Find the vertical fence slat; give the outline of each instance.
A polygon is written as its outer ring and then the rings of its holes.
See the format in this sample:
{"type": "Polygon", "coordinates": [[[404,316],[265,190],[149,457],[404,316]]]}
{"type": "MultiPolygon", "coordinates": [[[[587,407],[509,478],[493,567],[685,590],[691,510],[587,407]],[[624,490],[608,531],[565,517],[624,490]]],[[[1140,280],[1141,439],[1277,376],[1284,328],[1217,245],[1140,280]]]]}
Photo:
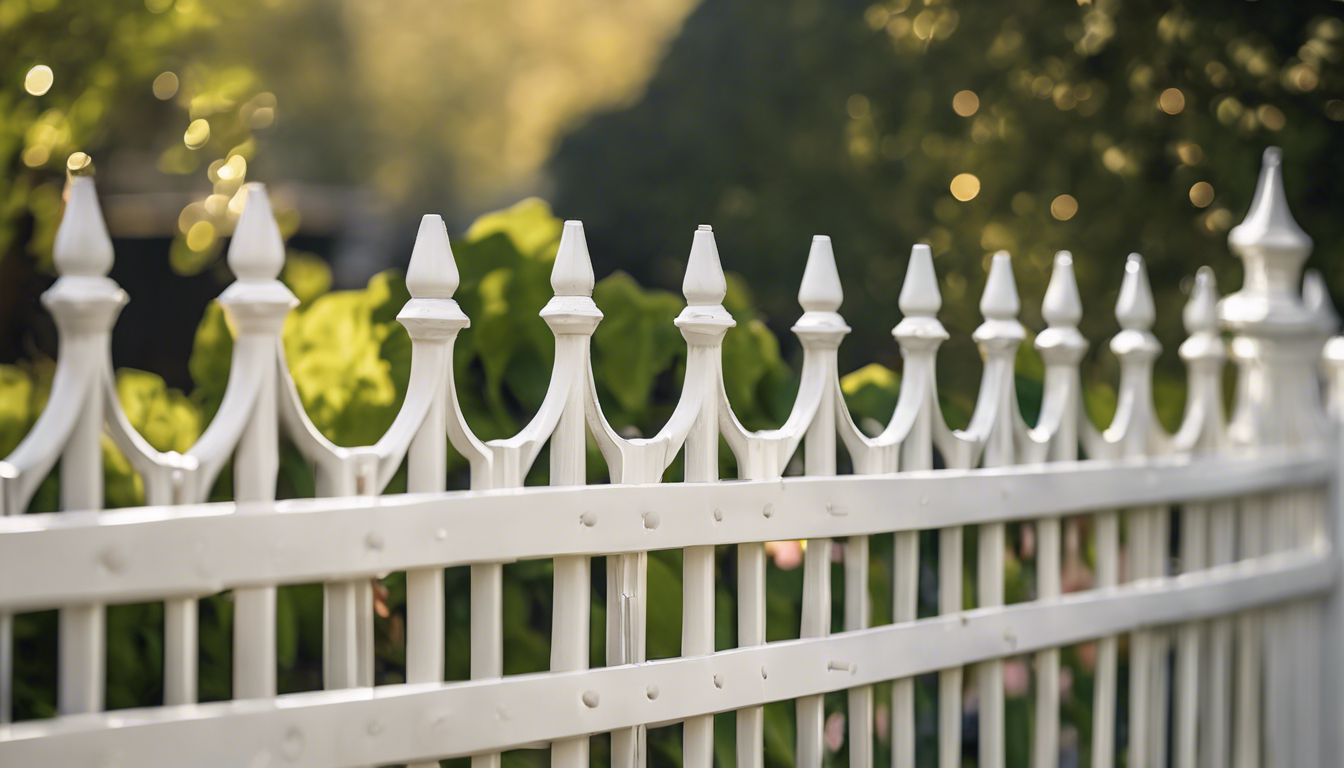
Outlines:
{"type": "MultiPolygon", "coordinates": [[[[1045,366],[1044,388],[1038,432],[1043,426],[1046,434],[1034,435],[1032,441],[1036,455],[1052,461],[1077,461],[1080,437],[1078,421],[1082,411],[1079,363],[1089,346],[1077,327],[1082,318],[1083,310],[1074,272],[1072,254],[1062,250],[1055,255],[1051,277],[1043,299],[1041,313],[1049,326],[1034,341],[1045,366]]],[[[1060,754],[1060,648],[1049,648],[1036,653],[1036,701],[1031,763],[1034,768],[1057,768],[1060,754]]],[[[1058,599],[1062,593],[1063,520],[1050,516],[1036,522],[1036,552],[1037,598],[1046,601],[1058,599]]]]}
{"type": "MultiPolygon", "coordinates": [[[[1260,765],[1261,735],[1260,708],[1261,684],[1261,612],[1251,611],[1241,614],[1237,619],[1238,635],[1237,654],[1236,711],[1233,755],[1235,768],[1255,768],[1260,765]]],[[[1264,523],[1264,497],[1249,497],[1240,501],[1239,526],[1240,532],[1239,553],[1241,560],[1261,555],[1264,523]]]]}
{"type": "MultiPolygon", "coordinates": [[[[237,443],[233,462],[234,499],[239,502],[274,500],[279,465],[278,390],[277,366],[280,334],[284,318],[298,301],[277,278],[284,264],[284,247],[264,186],[252,182],[246,186],[246,201],[229,248],[228,263],[237,278],[218,299],[231,319],[235,337],[230,376],[255,382],[250,410],[242,418],[246,419],[237,443]]],[[[233,591],[234,629],[233,698],[273,698],[276,693],[276,587],[262,585],[233,591]]],[[[205,496],[205,488],[197,488],[198,495],[205,496]]],[[[223,404],[215,418],[226,412],[223,404]]]]}
{"type": "MultiPolygon", "coordinates": [[[[1218,753],[1217,766],[1226,763],[1227,693],[1231,670],[1229,625],[1219,619],[1209,622],[1192,622],[1177,627],[1175,732],[1172,747],[1176,768],[1198,768],[1201,750],[1218,753]],[[1201,703],[1208,709],[1201,718],[1201,703]],[[1208,651],[1205,655],[1205,638],[1208,637],[1208,651]]],[[[1180,346],[1179,353],[1187,368],[1187,402],[1181,426],[1173,441],[1175,450],[1206,454],[1224,449],[1226,434],[1222,393],[1222,380],[1227,356],[1225,345],[1219,333],[1216,310],[1217,292],[1213,273],[1207,266],[1199,269],[1182,317],[1189,336],[1180,346]]],[[[1209,563],[1226,564],[1233,558],[1233,519],[1225,504],[1188,503],[1183,507],[1180,530],[1182,571],[1190,574],[1207,568],[1209,563]]]]}
{"type": "MultiPolygon", "coordinates": [[[[804,583],[800,638],[824,637],[830,634],[831,610],[831,539],[808,539],[804,556],[804,583]]],[[[836,473],[836,432],[833,390],[828,387],[822,390],[822,398],[815,416],[808,429],[804,449],[804,471],[809,476],[828,476],[836,473]]],[[[796,703],[797,719],[797,749],[796,764],[802,768],[820,768],[824,755],[824,694],[799,698],[796,703]]],[[[818,510],[825,515],[835,510],[818,510]]],[[[867,585],[855,585],[861,591],[867,585]]]]}
{"type": "MultiPolygon", "coordinates": [[[[899,403],[912,402],[915,410],[909,433],[899,447],[899,462],[901,470],[927,470],[933,468],[934,421],[938,416],[935,367],[937,349],[949,336],[936,317],[941,301],[930,249],[926,244],[913,245],[898,303],[904,317],[892,331],[905,361],[899,403]]],[[[893,537],[893,624],[917,620],[920,570],[920,534],[915,531],[899,531],[893,537]]],[[[892,683],[891,721],[892,768],[915,768],[917,736],[914,678],[901,678],[892,683]]],[[[883,464],[891,459],[878,452],[865,472],[890,471],[895,468],[883,464]]]]}
{"type": "MultiPolygon", "coordinates": [[[[994,398],[984,404],[993,419],[985,435],[983,462],[986,467],[1008,466],[1015,461],[1014,431],[1018,408],[1013,378],[1016,352],[1025,335],[1025,329],[1017,320],[1020,305],[1009,255],[1001,251],[994,255],[980,307],[985,322],[972,334],[986,363],[982,395],[994,398]]],[[[976,671],[979,706],[979,767],[984,768],[1002,768],[1005,760],[1005,695],[1002,658],[981,662],[976,671]]],[[[1006,528],[1004,523],[989,523],[979,527],[977,539],[977,608],[1001,607],[1004,603],[1005,576],[1006,528]]]]}
{"type": "MultiPolygon", "coordinates": [[[[764,543],[747,543],[737,545],[738,592],[738,647],[760,646],[766,644],[766,578],[767,558],[764,543]]],[[[738,768],[762,768],[764,764],[764,709],[759,705],[738,710],[736,714],[736,759],[738,768]]],[[[739,459],[739,471],[743,479],[772,479],[780,477],[782,473],[774,443],[754,439],[747,442],[745,461],[739,459]]],[[[767,504],[759,512],[766,516],[773,515],[773,507],[767,504]]],[[[767,680],[771,670],[763,667],[760,674],[767,680]]],[[[786,670],[774,670],[774,674],[786,674],[786,670]]]]}
{"type": "MultiPolygon", "coordinates": [[[[275,697],[276,691],[276,601],[277,591],[274,586],[239,589],[234,590],[234,642],[233,697],[239,699],[275,697]]],[[[274,358],[268,358],[270,362],[261,377],[261,384],[250,420],[241,437],[234,462],[235,498],[240,502],[274,500],[276,476],[278,469],[278,435],[276,427],[275,378],[274,358]]],[[[270,339],[256,339],[263,344],[270,339]]]]}
{"type": "MultiPolygon", "coordinates": [[[[687,547],[683,552],[683,595],[682,656],[696,656],[714,653],[715,550],[713,546],[687,547]]],[[[687,437],[685,448],[685,481],[690,482],[709,482],[718,479],[718,429],[717,398],[706,398],[699,415],[687,437]]],[[[713,768],[713,715],[706,715],[687,719],[683,726],[683,757],[686,768],[713,768]]]]}
{"type": "MultiPolygon", "coordinates": [[[[1110,349],[1119,358],[1121,368],[1117,410],[1108,438],[1119,445],[1121,456],[1142,457],[1150,454],[1154,434],[1160,428],[1156,421],[1152,396],[1152,369],[1161,347],[1151,330],[1156,316],[1154,303],[1143,259],[1136,253],[1128,257],[1115,313],[1122,330],[1111,340],[1110,349]]],[[[1161,676],[1156,658],[1160,644],[1153,629],[1143,628],[1130,633],[1129,673],[1128,768],[1147,768],[1152,757],[1154,709],[1162,705],[1154,703],[1154,679],[1161,676]]],[[[1126,547],[1130,582],[1154,578],[1160,574],[1165,551],[1163,513],[1158,507],[1143,507],[1127,512],[1126,547]]]]}
{"type": "MultiPolygon", "coordinates": [[[[1230,742],[1232,719],[1232,684],[1236,674],[1233,647],[1235,620],[1230,615],[1213,619],[1209,624],[1207,654],[1203,673],[1207,681],[1207,701],[1199,708],[1201,713],[1200,732],[1201,754],[1198,768],[1219,768],[1230,765],[1230,742]]],[[[1234,562],[1236,549],[1236,504],[1224,501],[1212,505],[1211,512],[1208,565],[1213,566],[1225,565],[1234,562]]]]}
{"type": "MultiPolygon", "coordinates": [[[[446,595],[443,569],[429,568],[407,571],[406,579],[406,682],[411,683],[443,682],[446,651],[446,595]]],[[[410,444],[407,460],[408,469],[407,491],[411,493],[438,491],[446,489],[447,450],[446,431],[446,391],[438,391],[423,424],[410,444]]],[[[434,768],[439,761],[411,764],[410,768],[434,768]]]]}
{"type": "MultiPolygon", "coordinates": [[[[835,374],[836,349],[849,329],[837,313],[843,298],[832,245],[828,236],[814,236],[797,298],[805,313],[793,328],[804,346],[804,381],[816,381],[819,387],[800,386],[794,413],[812,408],[804,439],[804,473],[809,476],[833,476],[837,470],[837,436],[835,374]]],[[[807,540],[804,558],[804,585],[800,632],[800,638],[829,636],[831,628],[831,538],[807,540]]],[[[826,718],[823,694],[797,699],[797,765],[807,768],[820,768],[825,753],[824,732],[826,718]]],[[[871,711],[862,709],[864,695],[850,696],[862,711],[850,710],[851,732],[859,737],[860,743],[850,742],[851,763],[856,756],[861,762],[871,747],[871,711]]],[[[846,601],[853,592],[856,609],[866,613],[866,589],[867,555],[866,544],[853,546],[854,556],[861,559],[853,576],[864,581],[845,581],[846,601]]],[[[839,511],[829,507],[824,514],[835,514],[839,511]]]]}
{"type": "MultiPolygon", "coordinates": [[[[1177,670],[1175,680],[1176,708],[1173,750],[1175,768],[1196,768],[1198,748],[1198,712],[1200,688],[1200,653],[1202,626],[1200,622],[1190,622],[1179,627],[1177,631],[1177,670]]],[[[1186,504],[1182,510],[1181,523],[1181,558],[1183,571],[1189,573],[1205,569],[1205,548],[1208,508],[1201,504],[1186,504]]]]}
{"type": "MultiPolygon", "coordinates": [[[[105,611],[100,604],[64,607],[59,613],[58,682],[58,707],[62,714],[97,712],[103,708],[105,611]]],[[[100,510],[103,505],[103,475],[101,441],[103,414],[100,381],[93,379],[88,381],[80,414],[66,444],[61,460],[61,503],[64,510],[100,510]]]]}
{"type": "MultiPolygon", "coordinates": [[[[693,354],[695,369],[712,372],[700,379],[701,391],[682,394],[699,398],[699,408],[685,441],[685,482],[711,482],[719,478],[718,453],[720,434],[720,392],[722,388],[722,338],[734,321],[722,306],[727,287],[712,228],[703,224],[695,231],[682,286],[687,305],[675,322],[687,340],[689,357],[693,354]]],[[[716,559],[713,545],[683,549],[683,606],[681,650],[683,656],[708,655],[715,651],[715,593],[716,559]]],[[[687,719],[683,724],[683,761],[688,768],[713,768],[714,723],[712,714],[687,719]]],[[[764,642],[764,605],[762,601],[760,643],[764,642]]],[[[761,590],[763,596],[764,569],[762,559],[761,590]]]]}

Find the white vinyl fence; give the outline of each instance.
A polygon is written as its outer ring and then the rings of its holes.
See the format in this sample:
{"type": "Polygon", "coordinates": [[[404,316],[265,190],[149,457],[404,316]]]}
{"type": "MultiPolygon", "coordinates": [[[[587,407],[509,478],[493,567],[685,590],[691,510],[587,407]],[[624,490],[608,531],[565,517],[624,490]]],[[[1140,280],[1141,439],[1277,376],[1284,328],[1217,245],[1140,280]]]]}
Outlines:
{"type": "Polygon", "coordinates": [[[1083,311],[1068,252],[1057,255],[1035,342],[1046,368],[1041,419],[1029,426],[1018,411],[1013,360],[1025,336],[1009,255],[994,255],[974,337],[984,356],[983,384],[967,430],[950,430],[938,409],[935,355],[948,334],[937,318],[941,303],[929,248],[913,247],[893,334],[905,359],[898,406],[885,430],[873,437],[857,429],[840,392],[836,350],[848,332],[831,241],[815,237],[800,286],[802,378],[795,406],[781,429],[747,432],[725,398],[721,342],[734,321],[722,306],[726,286],[711,227],[695,230],[683,286],[687,305],[676,321],[689,349],[681,398],[664,429],[651,438],[624,440],[605,420],[589,364],[590,338],[602,319],[581,223],[566,222],[552,277],[555,296],[541,313],[555,335],[555,364],[542,408],[516,437],[482,443],[461,416],[451,362],[456,335],[470,323],[452,297],[459,281],[442,220],[424,217],[406,278],[411,298],[399,316],[414,342],[409,390],[394,424],[375,446],[348,449],[330,444],[308,421],[286,363],[280,328],[297,300],[278,279],[285,251],[263,186],[252,184],[227,257],[237,279],[220,297],[235,337],[226,395],[210,426],[187,454],[157,453],[130,426],[115,391],[108,335],[127,296],[107,275],[114,259],[91,177],[73,178],[54,253],[60,278],[42,298],[59,327],[59,356],[49,404],[24,442],[1,464],[0,611],[4,616],[1,707],[12,700],[10,615],[59,607],[59,717],[0,726],[0,766],[378,766],[470,755],[475,768],[498,766],[503,750],[549,746],[555,768],[587,766],[590,735],[611,732],[614,766],[646,765],[646,728],[683,722],[683,762],[690,768],[712,766],[714,713],[736,712],[736,765],[764,765],[764,704],[792,700],[797,708],[796,765],[814,768],[823,762],[824,693],[848,691],[849,764],[872,766],[877,706],[888,711],[893,766],[916,764],[915,675],[938,673],[938,767],[1005,765],[1005,657],[1033,656],[1033,767],[1051,768],[1060,762],[1060,648],[1096,640],[1093,766],[1316,766],[1336,763],[1340,687],[1339,458],[1331,418],[1344,412],[1344,342],[1319,275],[1300,276],[1312,244],[1286,208],[1277,150],[1269,150],[1249,213],[1228,240],[1247,268],[1244,288],[1219,301],[1211,271],[1199,271],[1185,313],[1188,399],[1181,429],[1167,435],[1153,415],[1154,306],[1142,258],[1126,261],[1110,350],[1121,362],[1114,423],[1099,431],[1082,412],[1078,364],[1089,345],[1076,328],[1083,311]],[[162,600],[166,604],[164,707],[104,712],[104,605],[162,600]],[[503,676],[502,564],[531,559],[554,561],[551,673],[503,676]],[[324,691],[277,696],[276,587],[321,582],[325,590],[324,652],[324,691]],[[196,704],[197,599],[229,589],[234,596],[233,701],[196,704]],[[766,541],[806,539],[801,639],[766,643],[766,541]],[[373,577],[407,572],[407,684],[373,686],[373,577]],[[445,683],[445,567],[470,565],[470,681],[445,683]],[[102,511],[102,433],[109,434],[143,477],[149,507],[102,511]],[[1033,600],[1005,605],[1005,524],[1030,524],[1040,548],[1033,600]],[[893,625],[869,626],[869,535],[894,532],[893,625]],[[715,547],[735,546],[738,649],[715,652],[715,547]],[[281,436],[315,465],[319,499],[274,501],[281,436]],[[683,550],[683,605],[648,605],[645,581],[649,551],[683,550]],[[588,669],[592,557],[606,558],[607,667],[588,669]],[[1061,554],[1065,537],[1086,532],[1098,575],[1093,589],[1063,595],[1061,554]],[[647,613],[681,610],[681,657],[646,661],[647,613]],[[916,617],[921,531],[936,531],[939,616],[916,617]],[[59,459],[63,513],[20,514],[59,459]],[[831,632],[831,540],[843,541],[844,631],[831,632]],[[470,461],[472,491],[445,492],[448,444],[470,461]],[[963,695],[973,687],[978,701],[978,754],[962,754],[963,695]],[[978,528],[973,610],[963,603],[963,535],[978,528]],[[584,486],[588,436],[602,448],[612,484],[584,486]],[[232,458],[236,503],[203,503],[220,470],[232,458]],[[520,487],[548,441],[551,487],[520,487]],[[739,481],[718,478],[720,438],[738,458],[739,481]],[[410,494],[379,495],[404,459],[410,494]],[[1223,367],[1235,364],[1236,398],[1225,421],[1223,367]],[[686,482],[659,484],[667,467],[684,450],[686,482]],[[855,470],[837,477],[837,438],[855,470]],[[874,702],[874,685],[891,681],[891,701],[874,702]],[[803,477],[782,477],[801,449],[803,477]]]}

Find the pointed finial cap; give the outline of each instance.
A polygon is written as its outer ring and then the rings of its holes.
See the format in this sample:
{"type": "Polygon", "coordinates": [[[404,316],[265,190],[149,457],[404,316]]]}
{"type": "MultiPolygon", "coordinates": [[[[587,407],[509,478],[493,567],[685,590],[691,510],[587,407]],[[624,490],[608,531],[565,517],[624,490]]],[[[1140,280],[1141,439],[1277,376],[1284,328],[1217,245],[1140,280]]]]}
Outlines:
{"type": "Polygon", "coordinates": [[[1283,184],[1281,150],[1277,147],[1270,147],[1264,151],[1261,172],[1250,208],[1243,222],[1232,229],[1229,235],[1229,246],[1240,255],[1245,256],[1255,252],[1270,254],[1297,255],[1304,259],[1313,242],[1295,221],[1288,206],[1283,184]]]}
{"type": "Polygon", "coordinates": [[[727,287],[711,225],[700,225],[694,234],[693,242],[683,283],[683,293],[688,304],[692,306],[713,306],[721,304],[726,294],[727,287]]]}
{"type": "Polygon", "coordinates": [[[814,236],[805,268],[798,297],[800,304],[805,311],[837,311],[843,300],[843,293],[836,265],[831,241],[828,236],[814,236]]]}
{"type": "Polygon", "coordinates": [[[555,296],[591,296],[595,283],[594,273],[587,245],[582,222],[575,220],[565,221],[551,276],[551,282],[555,296]]]}
{"type": "Polygon", "coordinates": [[[1052,272],[1044,297],[1042,308],[1042,316],[1050,327],[1076,327],[1082,318],[1083,309],[1074,271],[1072,254],[1065,250],[1057,253],[1054,260],[1052,272]]]}
{"type": "Polygon", "coordinates": [[[245,185],[245,200],[242,212],[236,224],[227,255],[227,261],[238,280],[275,280],[283,269],[285,258],[285,248],[264,184],[254,182],[245,185]]]}
{"type": "Polygon", "coordinates": [[[990,270],[980,305],[981,314],[988,320],[1015,320],[1020,310],[1020,303],[1012,270],[1011,257],[1007,251],[998,251],[992,258],[990,270]]]}
{"type": "Polygon", "coordinates": [[[412,298],[434,298],[443,299],[452,298],[459,284],[459,275],[453,256],[445,225],[441,216],[430,214],[422,217],[406,274],[406,286],[412,298]]]}
{"type": "Polygon", "coordinates": [[[1203,266],[1197,271],[1188,301],[1183,310],[1183,320],[1186,331],[1192,335],[1198,333],[1218,333],[1217,304],[1219,299],[1214,272],[1209,266],[1203,266]]]}
{"type": "Polygon", "coordinates": [[[70,176],[68,190],[68,198],[63,216],[55,236],[53,258],[58,274],[65,276],[107,276],[113,265],[113,246],[99,205],[94,179],[90,176],[70,176]]]}
{"type": "Polygon", "coordinates": [[[1126,263],[1125,272],[1116,307],[1116,317],[1122,329],[1146,331],[1150,330],[1156,319],[1154,300],[1143,257],[1136,253],[1131,253],[1126,263]]]}
{"type": "Polygon", "coordinates": [[[934,317],[941,308],[941,297],[932,261],[931,248],[926,244],[915,244],[912,249],[904,281],[898,299],[898,306],[904,315],[910,317],[934,317]]]}

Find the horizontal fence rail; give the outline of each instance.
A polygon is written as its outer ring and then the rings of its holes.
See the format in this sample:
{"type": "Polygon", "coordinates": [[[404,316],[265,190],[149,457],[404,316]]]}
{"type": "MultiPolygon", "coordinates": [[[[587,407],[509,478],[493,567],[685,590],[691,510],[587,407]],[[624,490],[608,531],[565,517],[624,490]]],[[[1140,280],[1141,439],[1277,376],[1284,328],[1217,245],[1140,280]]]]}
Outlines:
{"type": "Polygon", "coordinates": [[[1333,476],[1333,461],[1321,455],[1274,451],[1214,458],[1168,457],[1130,461],[1088,461],[1036,468],[1028,474],[1010,469],[924,471],[890,476],[808,478],[693,484],[524,489],[346,499],[296,500],[240,506],[226,503],[107,511],[95,517],[61,512],[0,520],[0,560],[24,578],[0,583],[0,610],[23,611],[84,602],[115,603],[213,594],[230,588],[314,582],[424,568],[544,558],[827,537],[845,537],[1056,517],[1110,508],[1204,501],[1323,485],[1333,476]]]}
{"type": "Polygon", "coordinates": [[[1029,698],[1031,768],[1059,768],[1066,746],[1098,768],[1313,766],[1340,752],[1343,630],[1340,419],[1344,416],[1344,339],[1320,275],[1301,270],[1313,244],[1288,212],[1277,149],[1268,150],[1247,218],[1228,237],[1246,267],[1246,285],[1221,300],[1209,269],[1198,271],[1184,315],[1187,404],[1179,430],[1163,430],[1152,403],[1156,308],[1142,257],[1125,261],[1109,348],[1120,364],[1116,416],[1103,430],[1084,413],[1079,365],[1088,349],[1071,253],[1057,254],[1033,343],[1044,365],[1043,400],[1034,426],[1019,411],[1014,362],[1028,335],[1008,253],[992,256],[974,338],[985,365],[968,427],[950,429],[939,406],[936,357],[946,332],[931,248],[913,247],[893,332],[903,358],[898,403],[885,426],[860,430],[846,404],[836,354],[846,334],[838,267],[829,237],[814,238],[799,289],[802,366],[796,403],[778,430],[746,430],[728,400],[724,366],[727,284],[711,227],[694,231],[676,326],[686,343],[683,389],[665,426],[650,438],[627,439],[611,427],[600,403],[590,344],[604,316],[592,299],[596,279],[580,222],[565,222],[550,277],[554,295],[540,314],[554,336],[555,359],[540,409],[516,436],[483,442],[470,428],[458,398],[453,345],[470,320],[453,298],[460,279],[442,219],[423,218],[405,279],[411,297],[398,316],[411,338],[410,377],[399,414],[373,446],[335,446],[311,422],[290,371],[280,331],[298,300],[278,279],[286,254],[264,187],[248,184],[227,257],[236,279],[219,298],[233,337],[231,365],[219,411],[189,451],[159,453],[133,428],[116,390],[109,335],[127,296],[109,277],[113,252],[90,176],[72,176],[53,254],[59,278],[42,299],[56,322],[60,347],[48,406],[0,469],[0,765],[434,766],[441,758],[470,757],[473,768],[499,768],[505,750],[549,748],[552,768],[589,766],[590,736],[609,733],[612,768],[649,766],[650,729],[680,724],[680,762],[687,768],[776,764],[781,734],[767,732],[766,705],[792,701],[792,765],[820,768],[843,743],[850,768],[873,768],[881,746],[894,768],[1008,765],[1012,699],[1029,698]],[[105,712],[107,605],[163,603],[163,706],[105,712]],[[550,560],[550,672],[505,676],[505,563],[550,560]],[[322,691],[277,695],[279,587],[322,584],[322,635],[322,691]],[[12,723],[15,614],[57,609],[57,717],[12,723]],[[228,592],[232,605],[232,699],[198,704],[200,600],[228,592]],[[801,541],[802,594],[795,639],[767,642],[768,542],[801,541]],[[375,685],[375,583],[405,573],[405,683],[375,685]],[[445,683],[449,599],[445,568],[470,567],[469,681],[445,683]],[[102,437],[110,438],[143,481],[146,507],[103,511],[102,437]],[[1088,742],[1063,720],[1064,648],[1092,653],[1088,742]],[[313,467],[317,499],[276,500],[282,438],[313,467]],[[650,553],[680,551],[681,605],[650,605],[650,553]],[[680,613],[680,656],[648,661],[649,616],[680,613]],[[1009,595],[1009,542],[1030,533],[1035,551],[1026,595],[1009,595]],[[60,465],[60,513],[25,514],[40,483],[60,465]],[[589,669],[594,600],[605,600],[605,667],[589,669]],[[871,575],[879,565],[889,582],[889,622],[876,626],[871,575]],[[470,490],[446,491],[449,448],[470,464],[470,490]],[[735,647],[721,650],[723,588],[734,596],[735,647]],[[611,484],[587,485],[590,440],[600,450],[611,484]],[[550,487],[522,487],[541,456],[548,456],[550,487]],[[234,502],[205,503],[228,466],[234,502]],[[736,458],[738,479],[719,478],[721,442],[736,458]],[[1223,372],[1234,365],[1237,393],[1225,417],[1223,372]],[[404,464],[408,494],[381,496],[404,464]],[[731,751],[714,730],[733,712],[731,751]],[[933,696],[916,697],[916,678],[926,674],[933,696]],[[662,482],[680,457],[685,481],[662,482]]]}
{"type": "Polygon", "coordinates": [[[93,764],[109,753],[128,763],[215,766],[291,763],[348,766],[394,763],[432,754],[450,758],[646,724],[654,726],[701,715],[824,693],[986,661],[1008,655],[1067,645],[1150,626],[1203,619],[1321,593],[1333,587],[1339,568],[1332,558],[1302,553],[1272,556],[1207,571],[1042,602],[967,611],[963,615],[720,652],[712,655],[566,673],[516,676],[488,683],[382,686],[373,690],[292,694],[273,701],[232,702],[163,709],[125,711],[52,723],[39,721],[13,726],[0,754],[21,764],[36,764],[55,757],[65,764],[93,764]]]}

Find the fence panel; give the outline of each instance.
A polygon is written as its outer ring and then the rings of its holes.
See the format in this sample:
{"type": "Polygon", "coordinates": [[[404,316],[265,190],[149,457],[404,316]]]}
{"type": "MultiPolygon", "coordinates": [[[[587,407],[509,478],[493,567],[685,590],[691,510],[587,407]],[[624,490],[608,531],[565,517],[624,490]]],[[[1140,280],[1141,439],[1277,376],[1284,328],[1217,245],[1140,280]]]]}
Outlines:
{"type": "Polygon", "coordinates": [[[50,406],[0,468],[0,719],[10,719],[13,613],[59,608],[59,717],[0,725],[0,763],[371,766],[470,757],[475,768],[499,766],[504,750],[548,746],[553,766],[587,766],[591,735],[610,732],[614,767],[648,765],[648,728],[682,723],[684,765],[715,765],[715,714],[736,712],[736,764],[767,764],[765,704],[794,701],[793,763],[820,768],[833,744],[826,694],[845,692],[850,766],[872,768],[884,742],[895,768],[920,762],[916,677],[937,675],[935,761],[944,768],[1009,765],[1007,660],[1029,654],[1036,666],[1030,765],[1060,766],[1062,648],[1095,643],[1091,765],[1126,766],[1319,765],[1335,736],[1320,713],[1339,694],[1325,652],[1337,650],[1339,468],[1331,419],[1344,413],[1344,340],[1318,274],[1296,288],[1311,244],[1286,209],[1277,150],[1268,151],[1248,217],[1228,238],[1247,268],[1244,288],[1220,301],[1209,270],[1197,274],[1185,313],[1188,398],[1180,429],[1166,434],[1154,411],[1155,309],[1142,257],[1126,261],[1109,349],[1120,361],[1117,415],[1103,431],[1084,414],[1079,364],[1089,345],[1077,329],[1083,313],[1069,252],[1056,256],[1034,343],[1045,364],[1043,404],[1033,426],[1019,412],[1014,359],[1027,337],[1008,253],[992,256],[975,339],[984,360],[980,392],[965,430],[945,423],[936,391],[941,299],[930,248],[913,247],[893,333],[904,359],[898,402],[888,423],[871,435],[854,423],[841,386],[836,353],[847,332],[837,258],[829,237],[814,238],[799,292],[802,377],[790,415],[777,430],[748,431],[727,399],[722,342],[735,321],[723,306],[727,285],[711,227],[694,231],[677,324],[688,347],[682,393],[666,425],[651,438],[623,438],[606,421],[593,373],[590,341],[603,316],[593,301],[594,273],[581,223],[565,222],[551,277],[554,296],[540,314],[555,337],[555,362],[540,410],[515,437],[480,441],[459,408],[453,345],[470,321],[453,298],[459,277],[442,219],[423,218],[406,277],[411,298],[398,317],[413,341],[408,392],[392,427],[371,447],[336,447],[309,420],[286,362],[280,329],[297,300],[278,279],[285,251],[263,186],[250,184],[227,259],[237,279],[220,298],[236,338],[220,411],[187,454],[155,452],[132,428],[114,389],[108,335],[127,296],[108,278],[113,252],[90,176],[73,177],[54,255],[60,277],[44,298],[61,336],[50,406]],[[165,706],[104,713],[104,605],[151,600],[165,603],[165,706]],[[503,563],[549,559],[555,566],[549,673],[503,675],[503,563]],[[281,585],[324,583],[323,691],[277,696],[276,595],[281,585]],[[229,589],[234,596],[233,700],[196,705],[197,600],[229,589]],[[395,571],[407,572],[406,684],[374,685],[373,581],[395,571]],[[681,656],[647,662],[648,554],[682,550],[681,656]],[[767,541],[805,541],[799,639],[767,643],[767,541]],[[470,681],[445,683],[445,568],[471,566],[470,681]],[[102,511],[101,432],[106,431],[143,478],[148,507],[102,511]],[[282,435],[314,466],[318,499],[275,501],[282,435]],[[892,533],[891,625],[872,626],[872,535],[892,533]],[[1036,576],[1024,600],[1006,594],[1010,530],[1034,536],[1036,576]],[[606,667],[589,669],[593,557],[605,557],[606,667]],[[737,648],[715,651],[717,578],[736,571],[737,648]],[[1095,585],[1066,594],[1065,547],[1087,548],[1095,550],[1095,585]],[[62,513],[22,514],[38,485],[60,461],[62,513]],[[449,446],[471,465],[471,490],[446,492],[449,446]],[[599,447],[612,484],[586,486],[588,439],[599,447]],[[235,503],[202,503],[231,458],[235,503]],[[920,618],[921,572],[936,573],[936,616],[920,618]],[[549,450],[550,488],[522,488],[542,450],[549,450]],[[1221,376],[1229,358],[1237,367],[1236,401],[1225,420],[1221,376]],[[720,440],[737,458],[739,481],[719,480],[720,440]],[[404,461],[410,495],[381,496],[404,461]],[[937,561],[920,567],[920,533],[936,536],[937,561]],[[832,633],[832,594],[841,594],[842,632],[832,633]],[[832,586],[832,558],[843,560],[843,590],[832,586]],[[684,482],[661,482],[682,455],[684,482]],[[977,541],[971,564],[962,557],[968,531],[977,541]],[[874,685],[891,683],[890,702],[877,702],[874,685]],[[854,473],[839,475],[842,443],[854,473]],[[727,571],[715,548],[734,549],[727,571]]]}

